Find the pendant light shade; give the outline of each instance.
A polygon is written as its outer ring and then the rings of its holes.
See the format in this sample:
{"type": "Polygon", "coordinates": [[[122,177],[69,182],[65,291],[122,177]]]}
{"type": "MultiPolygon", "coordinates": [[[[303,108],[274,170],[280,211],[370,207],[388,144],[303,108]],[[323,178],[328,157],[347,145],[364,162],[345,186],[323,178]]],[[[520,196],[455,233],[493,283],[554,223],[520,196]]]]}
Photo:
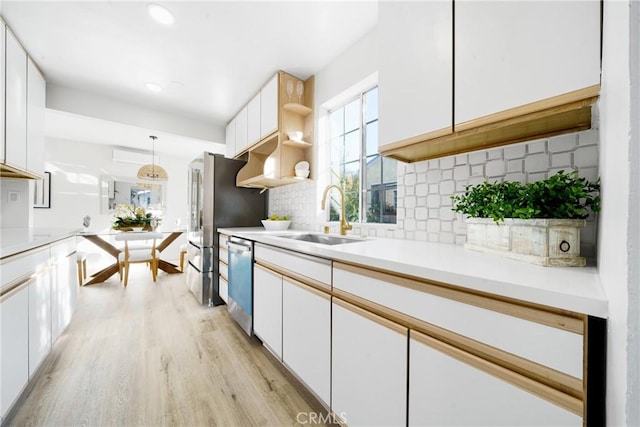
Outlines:
{"type": "Polygon", "coordinates": [[[157,137],[153,135],[149,137],[152,139],[153,149],[152,163],[142,166],[137,173],[137,177],[142,180],[153,181],[168,181],[168,175],[166,171],[160,166],[155,164],[155,141],[157,137]]]}

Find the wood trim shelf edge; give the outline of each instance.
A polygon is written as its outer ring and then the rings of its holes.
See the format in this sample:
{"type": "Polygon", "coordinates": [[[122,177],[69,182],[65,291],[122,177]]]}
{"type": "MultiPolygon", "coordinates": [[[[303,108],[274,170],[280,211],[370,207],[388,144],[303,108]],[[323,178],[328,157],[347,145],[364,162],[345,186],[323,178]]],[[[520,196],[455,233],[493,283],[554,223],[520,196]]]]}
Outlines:
{"type": "Polygon", "coordinates": [[[333,268],[349,272],[426,293],[508,315],[574,333],[584,335],[585,323],[585,316],[577,313],[567,314],[557,312],[551,309],[544,309],[520,304],[516,302],[500,300],[490,296],[473,293],[459,289],[452,285],[406,277],[402,277],[395,274],[390,274],[382,271],[374,270],[340,262],[334,262],[333,268]]]}
{"type": "Polygon", "coordinates": [[[447,128],[381,146],[379,151],[383,155],[405,162],[414,162],[477,150],[491,148],[531,140],[585,130],[591,128],[591,106],[597,101],[601,85],[594,85],[589,87],[532,103],[455,125],[452,132],[446,133],[447,128]]]}
{"type": "Polygon", "coordinates": [[[535,381],[518,373],[494,364],[487,360],[465,352],[455,347],[418,332],[412,331],[410,338],[415,339],[432,348],[484,372],[488,374],[501,379],[513,385],[561,407],[581,417],[584,415],[584,411],[583,402],[579,399],[535,381]]]}

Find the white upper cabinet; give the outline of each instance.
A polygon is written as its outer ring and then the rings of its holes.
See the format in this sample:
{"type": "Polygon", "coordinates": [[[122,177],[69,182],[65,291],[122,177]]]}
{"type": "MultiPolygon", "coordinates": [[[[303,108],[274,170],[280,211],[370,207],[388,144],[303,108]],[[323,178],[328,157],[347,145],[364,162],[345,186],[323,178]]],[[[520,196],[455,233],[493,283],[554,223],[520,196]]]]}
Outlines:
{"type": "Polygon", "coordinates": [[[4,112],[5,106],[5,49],[6,27],[2,21],[0,21],[0,162],[5,162],[5,119],[4,121],[5,114],[4,112]]]}
{"type": "Polygon", "coordinates": [[[453,54],[452,27],[452,1],[437,1],[423,2],[379,2],[379,114],[380,120],[379,146],[433,133],[451,133],[452,119],[452,87],[453,77],[452,58],[453,54]]]}
{"type": "Polygon", "coordinates": [[[259,92],[249,103],[247,107],[248,124],[247,125],[247,146],[251,146],[253,144],[257,142],[261,139],[260,128],[260,123],[261,109],[260,104],[261,97],[259,92]]]}
{"type": "Polygon", "coordinates": [[[469,1],[455,2],[455,125],[495,113],[594,85],[600,84],[600,2],[593,0],[583,1],[469,1]]]}
{"type": "Polygon", "coordinates": [[[5,120],[5,142],[6,146],[5,159],[6,163],[26,171],[27,165],[27,146],[26,142],[27,124],[27,55],[11,31],[7,27],[6,36],[6,77],[5,120]]]}
{"type": "Polygon", "coordinates": [[[45,142],[44,128],[45,124],[46,84],[44,78],[30,57],[27,63],[27,166],[27,170],[35,173],[39,175],[43,175],[45,170],[45,160],[44,156],[45,142]]]}
{"type": "Polygon", "coordinates": [[[261,91],[260,112],[260,131],[261,139],[272,133],[278,129],[278,94],[279,84],[278,86],[279,73],[276,73],[263,88],[261,91]]]}
{"type": "Polygon", "coordinates": [[[225,145],[226,143],[225,152],[225,156],[228,158],[233,158],[236,153],[236,146],[235,142],[236,136],[235,128],[236,122],[235,118],[229,122],[226,127],[225,138],[225,145]]]}
{"type": "Polygon", "coordinates": [[[248,125],[248,109],[246,105],[237,115],[235,119],[236,126],[235,133],[236,138],[235,143],[236,154],[239,154],[247,148],[248,141],[247,137],[248,125]]]}

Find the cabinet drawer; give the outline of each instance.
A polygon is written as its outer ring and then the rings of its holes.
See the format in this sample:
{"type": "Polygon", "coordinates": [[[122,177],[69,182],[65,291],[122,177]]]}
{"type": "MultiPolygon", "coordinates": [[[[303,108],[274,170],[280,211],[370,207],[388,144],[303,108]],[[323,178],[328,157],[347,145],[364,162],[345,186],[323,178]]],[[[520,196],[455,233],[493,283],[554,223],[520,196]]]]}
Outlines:
{"type": "Polygon", "coordinates": [[[219,277],[219,295],[222,300],[226,303],[228,304],[228,281],[222,277],[219,277]]]}
{"type": "Polygon", "coordinates": [[[0,261],[0,267],[2,271],[2,287],[18,279],[32,274],[48,265],[49,261],[49,245],[29,251],[8,257],[0,261]]]}
{"type": "Polygon", "coordinates": [[[51,262],[56,263],[62,260],[75,251],[77,247],[75,237],[71,237],[58,242],[53,243],[50,247],[51,249],[51,262]]]}
{"type": "Polygon", "coordinates": [[[227,264],[228,264],[228,250],[221,247],[219,250],[219,261],[224,263],[227,264]]]}
{"type": "Polygon", "coordinates": [[[333,273],[333,287],[406,314],[415,318],[564,373],[579,379],[583,378],[583,329],[582,321],[538,310],[442,287],[343,264],[335,263],[333,273]],[[549,326],[556,323],[557,327],[549,326]]]}
{"type": "Polygon", "coordinates": [[[328,286],[331,286],[332,268],[332,261],[322,258],[305,255],[282,249],[259,244],[255,244],[255,256],[256,260],[262,260],[274,265],[322,283],[328,286]]]}
{"type": "Polygon", "coordinates": [[[409,362],[409,426],[470,426],[474,425],[491,426],[516,426],[521,425],[578,427],[583,425],[582,413],[583,406],[580,400],[563,394],[515,373],[417,332],[411,331],[409,362]]]}
{"type": "Polygon", "coordinates": [[[224,234],[220,234],[219,237],[219,248],[222,249],[228,249],[228,244],[229,236],[224,234]]]}
{"type": "Polygon", "coordinates": [[[228,279],[229,276],[228,271],[228,266],[226,263],[220,262],[219,265],[219,274],[226,279],[228,279]]]}

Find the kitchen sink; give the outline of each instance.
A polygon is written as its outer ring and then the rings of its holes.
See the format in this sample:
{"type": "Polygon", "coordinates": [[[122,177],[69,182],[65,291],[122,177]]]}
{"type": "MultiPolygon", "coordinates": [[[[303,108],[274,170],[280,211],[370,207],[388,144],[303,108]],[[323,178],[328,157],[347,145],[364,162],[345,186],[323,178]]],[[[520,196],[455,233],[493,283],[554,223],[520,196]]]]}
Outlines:
{"type": "Polygon", "coordinates": [[[309,242],[322,244],[327,245],[333,245],[349,243],[361,242],[365,240],[364,238],[354,237],[350,237],[327,235],[323,234],[309,233],[304,234],[290,235],[283,235],[279,236],[279,237],[309,242]]]}

